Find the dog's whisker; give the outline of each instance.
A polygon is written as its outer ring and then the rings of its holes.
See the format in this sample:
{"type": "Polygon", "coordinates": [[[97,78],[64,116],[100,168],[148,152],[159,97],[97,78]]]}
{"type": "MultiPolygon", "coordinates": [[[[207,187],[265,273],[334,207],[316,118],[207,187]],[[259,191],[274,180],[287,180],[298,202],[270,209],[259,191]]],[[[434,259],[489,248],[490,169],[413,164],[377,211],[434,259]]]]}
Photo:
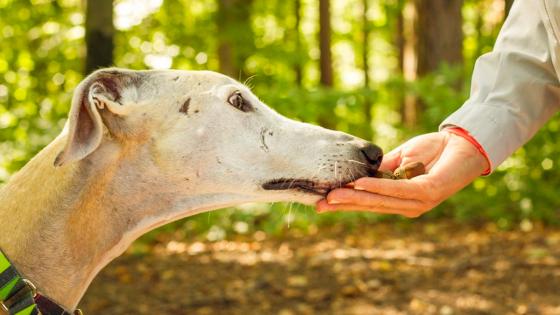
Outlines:
{"type": "Polygon", "coordinates": [[[352,182],[353,182],[357,179],[356,178],[354,175],[354,173],[353,173],[351,168],[348,168],[347,171],[348,172],[350,173],[350,177],[352,182]]]}
{"type": "Polygon", "coordinates": [[[317,170],[315,172],[311,177],[311,179],[313,179],[317,178],[317,176],[321,170],[322,170],[327,167],[324,165],[320,166],[322,165],[319,165],[317,170]]]}
{"type": "Polygon", "coordinates": [[[291,212],[292,214],[292,208],[294,203],[292,202],[290,202],[289,206],[288,215],[288,219],[287,226],[289,230],[290,228],[292,217],[291,212]]]}
{"type": "Polygon", "coordinates": [[[250,76],[244,81],[243,85],[245,85],[251,89],[253,87],[251,86],[250,86],[252,79],[254,79],[257,75],[255,74],[250,76]]]}
{"type": "Polygon", "coordinates": [[[334,176],[336,181],[338,181],[338,177],[337,173],[338,165],[337,166],[338,161],[335,161],[334,168],[334,176]]]}
{"type": "MultiPolygon", "coordinates": [[[[338,188],[342,188],[342,184],[344,175],[339,172],[338,171],[338,175],[335,176],[337,182],[338,188]]],[[[339,170],[338,169],[338,162],[340,161],[335,161],[335,171],[339,170]]]]}
{"type": "Polygon", "coordinates": [[[291,182],[288,187],[288,189],[291,189],[293,185],[293,184],[298,180],[294,178],[291,182]]]}
{"type": "Polygon", "coordinates": [[[355,163],[366,166],[368,165],[365,163],[350,159],[349,159],[345,161],[348,162],[355,163]]]}

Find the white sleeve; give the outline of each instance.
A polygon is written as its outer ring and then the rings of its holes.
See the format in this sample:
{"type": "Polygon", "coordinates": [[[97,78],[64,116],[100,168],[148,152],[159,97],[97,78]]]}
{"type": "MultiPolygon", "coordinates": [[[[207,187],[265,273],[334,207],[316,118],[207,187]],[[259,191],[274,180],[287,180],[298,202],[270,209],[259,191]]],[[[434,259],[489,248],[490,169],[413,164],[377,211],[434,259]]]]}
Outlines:
{"type": "Polygon", "coordinates": [[[558,48],[558,41],[551,30],[545,3],[541,0],[516,0],[512,8],[510,14],[500,32],[493,51],[480,57],[476,62],[472,79],[470,97],[464,105],[446,119],[440,126],[440,130],[449,126],[458,126],[468,131],[481,145],[488,154],[492,171],[517,149],[527,142],[538,130],[560,107],[560,87],[555,66],[557,62],[555,52],[558,48]]]}

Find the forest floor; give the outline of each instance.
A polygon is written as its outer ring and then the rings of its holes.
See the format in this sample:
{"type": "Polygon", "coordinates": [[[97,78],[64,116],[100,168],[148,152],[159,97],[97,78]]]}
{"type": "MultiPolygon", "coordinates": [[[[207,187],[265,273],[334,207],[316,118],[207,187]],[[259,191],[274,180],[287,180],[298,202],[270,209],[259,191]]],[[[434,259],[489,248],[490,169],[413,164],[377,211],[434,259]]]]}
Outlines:
{"type": "Polygon", "coordinates": [[[402,224],[387,223],[365,226],[349,232],[337,227],[313,229],[308,233],[290,231],[281,238],[267,238],[262,232],[215,242],[169,239],[151,246],[149,254],[126,254],[109,265],[94,281],[80,305],[86,314],[201,314],[279,315],[306,314],[384,314],[442,314],[560,314],[560,228],[534,227],[530,232],[497,230],[493,224],[474,226],[446,222],[402,224]]]}

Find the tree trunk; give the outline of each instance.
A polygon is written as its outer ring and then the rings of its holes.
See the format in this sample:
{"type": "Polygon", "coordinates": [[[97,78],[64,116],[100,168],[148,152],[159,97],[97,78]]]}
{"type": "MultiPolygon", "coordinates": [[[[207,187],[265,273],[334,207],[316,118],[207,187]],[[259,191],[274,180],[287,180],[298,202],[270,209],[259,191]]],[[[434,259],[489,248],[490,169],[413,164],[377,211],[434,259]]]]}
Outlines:
{"type": "MultiPolygon", "coordinates": [[[[422,77],[438,69],[442,63],[453,65],[462,64],[463,60],[462,47],[463,38],[462,25],[462,8],[463,0],[415,0],[417,21],[415,30],[416,42],[416,77],[422,77]]],[[[411,100],[405,102],[405,115],[404,120],[406,125],[410,127],[416,126],[421,117],[421,113],[424,109],[425,105],[419,100],[411,100]]],[[[458,87],[460,82],[456,82],[458,87]]]]}
{"type": "MultiPolygon", "coordinates": [[[[401,33],[397,40],[400,57],[400,69],[402,72],[402,76],[405,84],[417,80],[417,68],[418,58],[416,48],[418,40],[416,36],[415,28],[418,18],[416,8],[412,0],[399,0],[400,13],[398,23],[398,28],[401,33]]],[[[418,119],[419,103],[417,97],[413,94],[408,92],[404,84],[400,95],[401,107],[401,114],[402,120],[405,126],[412,128],[416,126],[418,119]]]]}
{"type": "Polygon", "coordinates": [[[480,2],[477,6],[476,13],[475,28],[476,32],[475,39],[476,37],[475,43],[476,41],[476,49],[474,55],[475,58],[478,58],[482,53],[483,44],[482,42],[483,36],[482,31],[483,33],[484,19],[484,14],[486,7],[485,7],[483,2],[480,2]]]}
{"type": "Polygon", "coordinates": [[[362,28],[363,39],[362,54],[362,58],[364,77],[364,86],[366,89],[369,88],[370,79],[369,72],[369,43],[370,27],[368,18],[367,14],[369,7],[368,0],[362,0],[362,24],[363,30],[362,28]]]}
{"type": "Polygon", "coordinates": [[[456,64],[461,64],[463,60],[462,51],[463,32],[462,31],[462,16],[461,11],[463,0],[416,0],[416,4],[418,16],[417,33],[418,43],[417,47],[418,61],[418,65],[417,72],[420,77],[437,69],[441,63],[456,64]]]}
{"type": "MultiPolygon", "coordinates": [[[[296,54],[299,56],[301,53],[301,39],[300,35],[301,13],[301,0],[295,0],[294,5],[295,23],[294,28],[296,48],[296,54]]],[[[295,78],[297,86],[302,86],[303,76],[302,64],[298,58],[295,62],[294,66],[295,78]]]]}
{"type": "Polygon", "coordinates": [[[85,23],[86,31],[85,37],[86,41],[86,60],[85,73],[86,75],[99,68],[113,65],[114,36],[113,11],[113,0],[88,0],[86,3],[86,19],[85,23]]]}
{"type": "Polygon", "coordinates": [[[400,75],[404,77],[404,68],[405,46],[405,23],[404,10],[405,0],[398,0],[397,11],[398,9],[397,16],[396,24],[395,26],[396,30],[394,39],[397,50],[398,64],[398,71],[400,75]]]}
{"type": "Polygon", "coordinates": [[[322,86],[333,87],[333,69],[332,64],[331,41],[330,6],[330,0],[319,0],[319,27],[320,25],[319,34],[320,58],[320,82],[322,86]]]}
{"type": "MultiPolygon", "coordinates": [[[[404,82],[406,80],[405,75],[405,45],[406,41],[405,26],[405,18],[404,14],[405,6],[405,0],[398,0],[397,5],[394,39],[394,44],[396,48],[397,56],[398,60],[397,69],[398,74],[404,82]]],[[[398,107],[402,118],[406,117],[406,108],[405,99],[406,91],[403,83],[401,88],[399,88],[395,93],[395,98],[396,98],[398,107]]]]}
{"type": "Polygon", "coordinates": [[[218,48],[218,56],[219,62],[220,72],[229,76],[233,78],[237,78],[240,74],[240,69],[239,71],[234,61],[232,46],[231,42],[225,39],[220,41],[218,48]]]}
{"type": "Polygon", "coordinates": [[[251,10],[252,0],[218,0],[217,22],[218,30],[218,56],[221,72],[236,79],[241,79],[241,77],[247,75],[244,71],[245,60],[253,53],[254,47],[253,34],[251,24],[251,10]]]}
{"type": "Polygon", "coordinates": [[[370,54],[369,46],[370,28],[368,16],[369,5],[368,0],[362,0],[362,33],[363,37],[362,48],[362,59],[364,78],[364,88],[366,93],[364,99],[364,108],[365,120],[367,124],[368,128],[366,129],[367,133],[363,136],[367,139],[371,139],[373,135],[373,131],[371,127],[372,121],[372,102],[369,97],[368,90],[370,85],[369,64],[369,52],[370,54]]]}

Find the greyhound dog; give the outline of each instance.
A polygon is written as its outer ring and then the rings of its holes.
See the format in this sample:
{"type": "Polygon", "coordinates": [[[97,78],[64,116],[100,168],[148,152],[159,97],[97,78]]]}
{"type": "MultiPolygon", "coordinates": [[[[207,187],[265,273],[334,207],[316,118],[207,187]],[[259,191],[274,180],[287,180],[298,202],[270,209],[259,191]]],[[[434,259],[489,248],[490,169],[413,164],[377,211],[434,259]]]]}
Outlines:
{"type": "Polygon", "coordinates": [[[21,275],[35,284],[38,291],[69,311],[74,310],[92,280],[101,269],[118,256],[139,236],[164,224],[205,211],[248,202],[291,201],[312,204],[324,197],[330,190],[376,172],[383,155],[377,146],[353,136],[285,118],[265,105],[242,84],[224,75],[207,71],[154,70],[138,71],[112,68],[96,71],[81,82],[75,90],[67,123],[62,133],[10,179],[0,192],[0,247],[21,275]]]}

